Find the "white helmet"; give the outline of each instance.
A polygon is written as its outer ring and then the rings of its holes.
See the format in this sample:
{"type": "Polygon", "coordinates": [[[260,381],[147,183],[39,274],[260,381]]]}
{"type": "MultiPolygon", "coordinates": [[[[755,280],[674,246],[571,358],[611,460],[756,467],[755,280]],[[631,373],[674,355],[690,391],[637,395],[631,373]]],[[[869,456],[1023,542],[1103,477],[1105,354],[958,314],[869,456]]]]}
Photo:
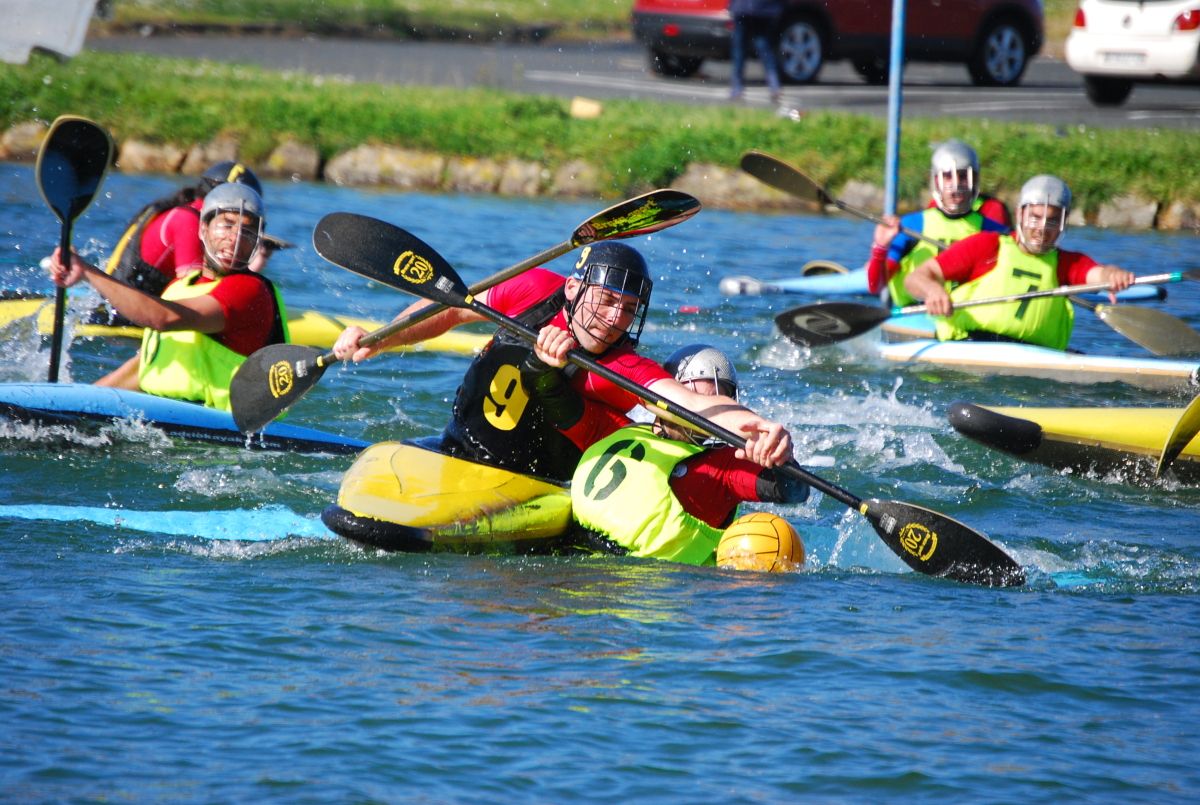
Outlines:
{"type": "Polygon", "coordinates": [[[1023,185],[1018,198],[1016,228],[1017,234],[1023,248],[1032,254],[1042,254],[1051,251],[1066,228],[1072,200],[1071,190],[1063,180],[1055,176],[1042,174],[1031,178],[1023,185]],[[1031,226],[1026,222],[1025,208],[1031,205],[1044,205],[1046,209],[1044,215],[1031,226]],[[1050,220],[1050,208],[1058,208],[1059,214],[1057,222],[1050,220]]]}
{"type": "Polygon", "coordinates": [[[947,215],[956,217],[968,214],[972,209],[980,191],[978,181],[980,166],[977,154],[970,146],[957,139],[951,139],[938,146],[934,151],[931,159],[930,178],[931,193],[938,208],[947,215]],[[954,190],[965,190],[965,198],[955,203],[948,202],[944,196],[947,189],[954,190]]]}
{"type": "Polygon", "coordinates": [[[224,267],[230,270],[245,269],[259,249],[265,225],[265,206],[261,197],[251,186],[238,182],[227,182],[212,189],[206,194],[201,211],[201,235],[207,257],[214,266],[222,267],[224,262],[213,250],[206,235],[207,225],[219,213],[232,212],[251,217],[255,220],[250,226],[240,226],[233,250],[232,264],[224,267]],[[252,247],[245,258],[239,257],[243,252],[240,241],[244,238],[252,240],[252,247]]]}
{"type": "Polygon", "coordinates": [[[713,381],[719,393],[737,399],[738,382],[735,368],[727,356],[716,348],[703,344],[693,344],[681,348],[671,355],[664,365],[665,369],[674,375],[675,379],[681,383],[704,379],[713,381]]]}

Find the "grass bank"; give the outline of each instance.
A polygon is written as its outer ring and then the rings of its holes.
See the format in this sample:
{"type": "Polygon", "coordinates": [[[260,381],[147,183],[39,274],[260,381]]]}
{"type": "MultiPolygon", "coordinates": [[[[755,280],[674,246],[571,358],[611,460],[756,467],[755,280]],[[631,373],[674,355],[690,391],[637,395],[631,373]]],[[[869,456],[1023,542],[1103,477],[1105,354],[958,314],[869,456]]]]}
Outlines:
{"type": "MultiPolygon", "coordinates": [[[[573,159],[584,159],[602,171],[607,192],[617,197],[668,184],[692,163],[702,162],[734,167],[745,148],[758,148],[779,154],[836,189],[851,178],[880,184],[887,137],[882,119],[817,112],[796,123],[763,110],[621,101],[605,102],[603,116],[593,120],[572,119],[564,99],[513,94],[488,87],[469,91],[334,82],[330,79],[269,71],[254,67],[136,55],[87,52],[67,63],[36,56],[25,66],[0,68],[0,126],[37,118],[47,121],[62,113],[82,114],[100,121],[118,137],[187,145],[206,142],[222,132],[238,139],[244,159],[261,163],[278,143],[289,137],[315,146],[325,159],[363,143],[389,144],[453,155],[534,160],[552,168],[573,159]]],[[[903,128],[900,194],[910,207],[924,198],[930,144],[954,135],[974,144],[984,162],[987,188],[1012,192],[1034,172],[1055,172],[1070,182],[1080,206],[1091,211],[1114,196],[1130,193],[1165,202],[1200,203],[1200,173],[1180,168],[1200,162],[1200,138],[1187,131],[1066,128],[962,119],[906,119],[903,128]]]]}

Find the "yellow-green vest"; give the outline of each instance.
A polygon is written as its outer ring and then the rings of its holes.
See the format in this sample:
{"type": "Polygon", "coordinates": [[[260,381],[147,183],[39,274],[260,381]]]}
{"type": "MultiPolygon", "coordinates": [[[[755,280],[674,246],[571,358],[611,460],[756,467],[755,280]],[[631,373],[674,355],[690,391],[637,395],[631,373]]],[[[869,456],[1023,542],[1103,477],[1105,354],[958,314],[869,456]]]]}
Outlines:
{"type": "MultiPolygon", "coordinates": [[[[925,209],[922,214],[922,235],[945,244],[949,245],[981,231],[983,226],[983,216],[978,212],[983,202],[977,198],[970,214],[956,218],[947,217],[937,206],[925,209]]],[[[917,300],[904,288],[904,279],[916,268],[939,253],[937,247],[923,240],[917,239],[912,249],[901,258],[897,272],[889,279],[888,290],[893,305],[900,306],[914,304],[917,300]]]]}
{"type": "MultiPolygon", "coordinates": [[[[1006,336],[1028,343],[1065,351],[1073,328],[1074,312],[1068,301],[1062,297],[1047,297],[1013,302],[978,306],[954,310],[950,316],[936,318],[937,337],[941,340],[958,340],[967,338],[970,332],[981,330],[1006,336]]],[[[956,304],[968,300],[1012,295],[1058,287],[1058,250],[1041,255],[1029,254],[1021,250],[1012,235],[1001,235],[999,239],[999,251],[995,268],[978,278],[960,285],[949,294],[956,304]]]]}
{"type": "MultiPolygon", "coordinates": [[[[221,410],[230,411],[230,386],[233,375],[247,357],[228,348],[209,335],[193,330],[161,332],[147,328],[144,332],[140,351],[139,384],[142,391],[158,396],[196,402],[221,410]]],[[[202,273],[195,271],[171,283],[162,294],[164,300],[181,300],[210,294],[221,281],[196,285],[202,273]]],[[[277,326],[282,324],[284,341],[288,340],[285,311],[278,291],[271,285],[276,304],[277,326]]]]}
{"type": "Polygon", "coordinates": [[[628,550],[631,555],[655,558],[696,565],[715,565],[715,551],[723,532],[687,513],[670,488],[669,481],[675,465],[705,449],[700,446],[658,437],[645,425],[624,428],[595,443],[584,452],[571,481],[573,517],[584,527],[599,533],[628,550]]]}

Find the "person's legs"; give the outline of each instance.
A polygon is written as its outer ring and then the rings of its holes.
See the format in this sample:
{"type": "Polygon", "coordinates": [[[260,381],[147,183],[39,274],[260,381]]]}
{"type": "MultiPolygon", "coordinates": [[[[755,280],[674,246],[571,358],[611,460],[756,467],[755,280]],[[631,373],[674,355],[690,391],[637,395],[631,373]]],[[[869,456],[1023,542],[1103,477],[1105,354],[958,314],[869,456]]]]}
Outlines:
{"type": "Polygon", "coordinates": [[[781,97],[781,84],[776,51],[776,21],[758,18],[753,20],[753,25],[748,27],[748,35],[752,37],[754,46],[763,67],[766,83],[770,92],[772,102],[778,103],[781,97]]]}
{"type": "Polygon", "coordinates": [[[740,100],[744,90],[743,82],[745,59],[746,18],[735,16],[731,42],[731,58],[732,62],[730,84],[730,94],[731,100],[740,100]]]}

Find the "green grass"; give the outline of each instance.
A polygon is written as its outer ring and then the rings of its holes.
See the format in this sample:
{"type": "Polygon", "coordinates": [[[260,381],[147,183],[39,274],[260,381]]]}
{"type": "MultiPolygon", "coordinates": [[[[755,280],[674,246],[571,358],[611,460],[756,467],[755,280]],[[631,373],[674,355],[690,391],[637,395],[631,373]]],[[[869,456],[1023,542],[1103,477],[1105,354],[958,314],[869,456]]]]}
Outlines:
{"type": "Polygon", "coordinates": [[[516,27],[553,26],[558,36],[577,38],[626,32],[632,3],[628,0],[445,0],[113,0],[112,21],[126,26],[146,23],[163,25],[172,23],[233,26],[275,24],[316,32],[357,29],[404,37],[413,35],[442,36],[449,34],[476,35],[488,38],[509,33],[516,27]]]}
{"type": "MultiPolygon", "coordinates": [[[[119,141],[130,137],[185,146],[208,141],[221,132],[239,139],[244,159],[260,164],[277,144],[288,137],[316,146],[326,158],[363,143],[389,144],[453,155],[528,159],[552,168],[572,159],[584,159],[601,169],[607,194],[623,196],[669,183],[696,161],[735,167],[743,150],[756,147],[787,158],[837,191],[849,178],[880,183],[887,138],[883,120],[835,113],[812,113],[798,124],[756,109],[609,100],[599,120],[577,120],[569,117],[567,100],[516,94],[486,87],[470,91],[347,83],[238,65],[125,54],[87,52],[67,63],[36,55],[27,66],[0,68],[0,127],[35,118],[48,121],[63,113],[83,114],[104,124],[119,141]]],[[[918,205],[926,195],[926,172],[931,144],[955,135],[975,145],[985,166],[984,186],[1010,195],[1033,173],[1055,172],[1070,182],[1079,206],[1092,210],[1115,195],[1130,192],[1161,201],[1200,202],[1200,173],[1182,169],[1200,162],[1200,139],[1192,132],[1170,130],[1065,128],[967,119],[905,119],[902,132],[900,194],[903,208],[918,205]]]]}

